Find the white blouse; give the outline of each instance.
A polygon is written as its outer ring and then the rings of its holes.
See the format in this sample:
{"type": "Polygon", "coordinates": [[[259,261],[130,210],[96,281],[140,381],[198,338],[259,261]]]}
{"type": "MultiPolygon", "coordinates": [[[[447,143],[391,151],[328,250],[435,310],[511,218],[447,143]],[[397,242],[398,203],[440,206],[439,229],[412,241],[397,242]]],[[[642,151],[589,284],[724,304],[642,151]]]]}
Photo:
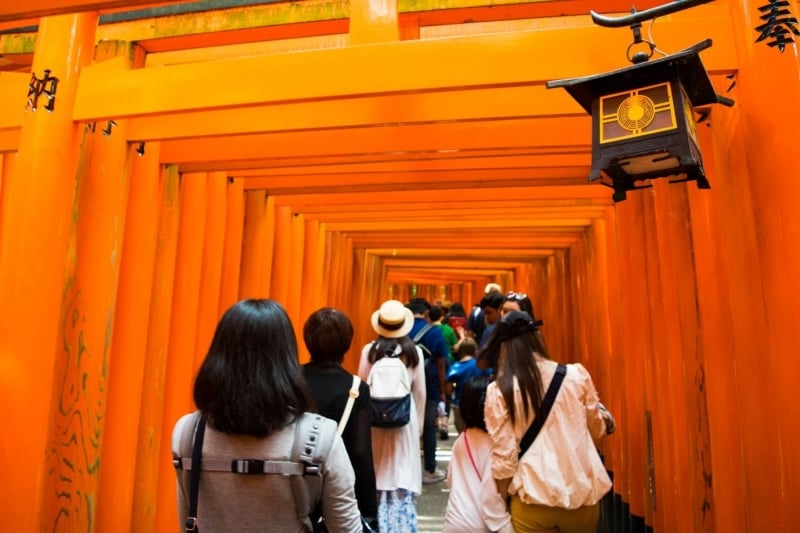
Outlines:
{"type": "Polygon", "coordinates": [[[492,532],[515,533],[504,499],[499,495],[492,473],[491,454],[492,442],[487,433],[477,428],[467,428],[453,443],[451,459],[448,470],[447,485],[450,490],[445,515],[444,533],[487,533],[492,532]]]}
{"type": "MultiPolygon", "coordinates": [[[[419,362],[417,366],[408,369],[411,386],[412,405],[409,424],[398,428],[371,428],[373,459],[376,481],[376,490],[381,491],[394,491],[398,489],[404,489],[420,495],[422,491],[420,451],[420,438],[422,434],[426,394],[425,383],[424,358],[421,350],[417,347],[419,362]]],[[[357,375],[366,383],[372,364],[367,361],[372,342],[365,344],[362,352],[357,375]]]]}
{"type": "MultiPolygon", "coordinates": [[[[522,398],[516,376],[513,381],[516,422],[512,425],[506,403],[496,383],[491,383],[487,389],[484,415],[487,428],[492,441],[493,478],[500,480],[512,478],[508,493],[516,495],[525,503],[572,509],[597,503],[610,489],[612,484],[593,441],[606,433],[606,425],[598,406],[598,395],[588,372],[581,364],[570,364],[549,416],[539,434],[522,459],[518,461],[519,443],[535,416],[532,409],[528,418],[524,416],[522,398]]],[[[552,380],[557,366],[552,360],[537,361],[545,391],[552,380]]]]}

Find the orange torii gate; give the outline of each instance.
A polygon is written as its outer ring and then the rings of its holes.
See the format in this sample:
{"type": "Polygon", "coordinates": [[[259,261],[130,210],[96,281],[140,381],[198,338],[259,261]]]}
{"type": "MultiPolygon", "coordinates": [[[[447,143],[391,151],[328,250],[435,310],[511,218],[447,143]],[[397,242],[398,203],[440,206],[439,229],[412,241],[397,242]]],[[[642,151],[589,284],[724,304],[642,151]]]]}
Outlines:
{"type": "Polygon", "coordinates": [[[791,504],[800,484],[798,409],[793,394],[799,344],[791,326],[800,302],[796,151],[792,126],[800,122],[800,69],[794,43],[783,54],[756,41],[755,25],[767,0],[720,0],[660,19],[651,29],[660,49],[674,52],[709,36],[715,44],[702,55],[717,91],[736,100],[735,108],[713,109],[698,129],[711,191],[662,181],[614,206],[608,189],[585,183],[591,156],[590,118],[564,92],[545,90],[545,81],[619,69],[631,32],[594,26],[587,12],[626,13],[630,2],[577,0],[480,2],[469,0],[302,1],[230,7],[224,0],[179,3],[150,0],[30,0],[0,5],[0,398],[7,414],[0,450],[5,482],[0,493],[8,531],[169,530],[175,528],[174,479],[166,442],[177,415],[191,409],[190,383],[220,312],[240,297],[271,297],[283,303],[299,331],[306,315],[321,305],[336,305],[348,313],[359,330],[347,365],[355,366],[357,348],[370,337],[367,318],[382,300],[417,282],[430,295],[444,287],[473,304],[489,279],[532,294],[555,357],[585,363],[621,426],[601,450],[615,477],[616,519],[658,531],[793,531],[800,526],[800,507],[791,504]],[[45,111],[48,94],[29,90],[47,72],[59,78],[53,112],[45,111]],[[131,19],[112,15],[151,7],[131,19]],[[30,96],[42,97],[34,113],[30,96]]]}

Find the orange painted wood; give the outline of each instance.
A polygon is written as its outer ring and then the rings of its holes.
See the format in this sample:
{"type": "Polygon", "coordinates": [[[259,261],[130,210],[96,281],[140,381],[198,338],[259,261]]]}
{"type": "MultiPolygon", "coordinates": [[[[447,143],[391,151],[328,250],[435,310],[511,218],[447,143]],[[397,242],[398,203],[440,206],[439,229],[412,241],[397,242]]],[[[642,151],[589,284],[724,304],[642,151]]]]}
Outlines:
{"type": "MultiPolygon", "coordinates": [[[[714,511],[718,531],[741,533],[747,531],[744,487],[743,456],[740,432],[744,430],[740,421],[738,403],[735,399],[737,394],[735,348],[732,311],[728,302],[728,294],[732,290],[725,256],[717,251],[723,237],[719,202],[714,200],[717,195],[700,194],[703,192],[689,188],[689,195],[696,266],[698,308],[703,326],[698,341],[706,353],[707,396],[709,412],[709,433],[712,449],[711,458],[713,471],[714,511]]],[[[704,167],[715,184],[725,171],[716,161],[729,149],[725,139],[712,135],[709,128],[702,128],[698,131],[703,149],[704,167]]],[[[715,112],[715,127],[726,129],[733,126],[715,112]]],[[[717,183],[714,190],[721,187],[717,183]]]]}
{"type": "Polygon", "coordinates": [[[423,93],[405,93],[342,99],[284,103],[220,110],[207,110],[170,115],[138,116],[131,120],[130,138],[138,140],[162,140],[228,133],[258,133],[296,129],[314,129],[388,124],[454,120],[461,121],[509,118],[519,116],[548,116],[558,114],[584,115],[585,111],[564,91],[549,90],[541,85],[519,87],[460,89],[423,93]]]}
{"type": "MultiPolygon", "coordinates": [[[[97,520],[97,509],[90,501],[98,498],[102,440],[107,413],[108,369],[111,364],[112,337],[128,194],[130,163],[125,135],[105,136],[98,131],[85,130],[81,150],[75,203],[73,207],[67,270],[61,313],[60,343],[56,355],[54,400],[58,406],[50,415],[46,460],[48,474],[45,481],[43,522],[67,529],[86,529],[97,520]]],[[[116,127],[124,132],[125,123],[121,122],[116,127]]]]}
{"type": "Polygon", "coordinates": [[[288,279],[286,297],[286,307],[295,330],[295,336],[302,345],[302,328],[305,318],[301,313],[303,289],[303,270],[305,250],[305,225],[304,216],[297,214],[292,214],[289,223],[290,234],[286,236],[290,239],[290,254],[288,258],[288,279]]]}
{"type": "Polygon", "coordinates": [[[245,203],[239,299],[254,298],[265,298],[269,295],[270,281],[272,269],[272,248],[274,240],[272,229],[274,222],[274,202],[261,191],[245,192],[245,203]]]}
{"type": "Polygon", "coordinates": [[[279,302],[286,309],[289,305],[289,284],[291,275],[290,271],[292,248],[292,232],[291,223],[292,213],[289,206],[277,206],[275,210],[275,232],[274,250],[271,258],[266,259],[272,264],[269,298],[279,302]]]}
{"type": "Polygon", "coordinates": [[[679,346],[680,330],[680,318],[677,308],[674,260],[670,257],[659,257],[660,246],[669,251],[670,244],[663,235],[666,231],[659,227],[658,210],[653,196],[664,189],[658,188],[640,196],[638,204],[643,227],[652,228],[649,232],[642,231],[642,253],[646,270],[639,274],[646,279],[651,298],[647,315],[651,349],[643,356],[645,407],[649,411],[652,430],[652,449],[645,447],[647,461],[652,464],[646,469],[648,482],[654,489],[645,499],[644,514],[648,523],[665,528],[693,531],[694,508],[692,498],[691,470],[689,445],[693,436],[689,432],[684,381],[684,370],[679,346]],[[677,514],[659,512],[678,508],[687,509],[684,513],[677,514]]]}
{"type": "MultiPolygon", "coordinates": [[[[158,161],[151,156],[145,164],[125,139],[128,121],[120,121],[105,138],[95,129],[95,143],[98,149],[93,158],[92,189],[88,191],[88,225],[82,229],[107,251],[81,269],[90,277],[81,281],[94,288],[98,285],[95,278],[101,279],[110,277],[100,267],[106,263],[116,267],[117,287],[112,304],[113,316],[113,331],[109,337],[105,317],[95,342],[100,345],[100,330],[105,337],[107,360],[102,364],[108,366],[105,389],[107,406],[103,420],[100,456],[103,460],[98,479],[94,521],[100,530],[130,527],[132,507],[138,425],[143,373],[143,352],[149,301],[155,246],[155,217],[151,207],[145,208],[146,221],[142,219],[142,206],[133,195],[152,192],[157,184],[158,161]],[[98,239],[90,229],[94,224],[113,234],[113,248],[98,239]],[[100,220],[92,211],[101,204],[108,212],[100,220]],[[128,215],[135,217],[135,231],[128,222],[128,215]],[[102,255],[110,255],[112,261],[104,261],[102,255]],[[132,253],[141,253],[141,257],[130,257],[132,253]],[[139,179],[153,184],[138,184],[139,179]],[[142,229],[141,240],[135,234],[142,229]],[[121,199],[117,188],[125,193],[121,199]],[[131,214],[129,207],[139,209],[131,214]]],[[[107,42],[96,48],[95,60],[100,61],[119,56],[128,58],[127,68],[143,63],[144,52],[130,43],[107,42]]],[[[78,256],[79,262],[88,258],[78,256]]]]}
{"type": "Polygon", "coordinates": [[[180,180],[180,217],[178,234],[168,350],[166,363],[163,399],[163,419],[157,436],[165,443],[159,451],[158,496],[158,506],[156,510],[156,530],[165,531],[176,526],[177,515],[175,499],[175,475],[171,460],[171,452],[168,445],[174,425],[180,416],[193,410],[192,393],[193,378],[196,368],[196,342],[198,331],[198,308],[203,259],[203,249],[206,224],[208,191],[207,176],[203,174],[182,174],[180,180]]]}
{"type": "Polygon", "coordinates": [[[226,197],[226,205],[225,236],[223,246],[223,258],[220,287],[219,310],[219,316],[238,300],[242,254],[242,247],[244,227],[244,192],[242,186],[242,180],[230,178],[227,180],[226,197]]]}
{"type": "Polygon", "coordinates": [[[21,127],[24,119],[28,88],[31,77],[29,73],[5,72],[0,72],[0,100],[3,110],[0,114],[0,130],[8,128],[14,128],[21,127]]]}
{"type": "MultiPolygon", "coordinates": [[[[95,522],[106,522],[91,501],[99,499],[100,485],[99,477],[106,417],[114,414],[107,412],[109,368],[112,364],[112,333],[115,317],[117,290],[128,200],[128,191],[133,152],[125,141],[125,121],[120,121],[107,137],[99,131],[84,130],[73,220],[67,279],[62,312],[61,349],[57,354],[56,372],[58,376],[54,394],[60,407],[51,417],[47,462],[51,469],[45,490],[45,521],[78,529],[84,528],[95,522]]],[[[99,61],[105,53],[116,53],[105,49],[96,54],[99,61]]],[[[126,444],[130,449],[135,441],[126,444]]]]}
{"type": "MultiPolygon", "coordinates": [[[[664,180],[654,184],[657,226],[659,234],[659,264],[665,267],[663,272],[671,278],[663,299],[665,310],[668,304],[674,305],[675,313],[666,312],[666,322],[677,318],[678,334],[673,339],[669,360],[675,371],[670,373],[677,378],[669,390],[682,390],[688,437],[685,441],[676,443],[687,448],[690,476],[686,488],[691,497],[691,508],[692,526],[694,530],[717,530],[713,486],[712,448],[709,435],[709,414],[706,387],[709,378],[706,371],[706,353],[696,341],[701,325],[697,309],[697,289],[694,276],[685,275],[695,269],[695,261],[692,244],[691,222],[686,185],[670,185],[664,180]]],[[[662,333],[669,332],[669,328],[663,328],[662,333]]]]}
{"type": "Polygon", "coordinates": [[[2,214],[7,208],[5,204],[6,195],[4,195],[4,183],[11,179],[17,159],[17,152],[4,154],[0,154],[0,235],[2,235],[2,229],[3,219],[2,214]]]}
{"type": "MultiPolygon", "coordinates": [[[[800,119],[800,106],[796,97],[800,88],[798,58],[791,53],[778,53],[763,42],[752,44],[754,23],[759,24],[763,3],[748,0],[731,6],[733,28],[741,59],[737,80],[738,96],[747,106],[747,113],[742,108],[739,125],[736,129],[736,145],[746,150],[746,167],[730,166],[746,176],[750,189],[760,272],[754,268],[751,275],[761,280],[763,295],[763,310],[766,329],[758,350],[765,356],[758,360],[770,369],[767,380],[770,385],[755,389],[772,395],[776,416],[778,448],[763,441],[746,454],[748,466],[757,476],[755,483],[748,485],[748,491],[764,489],[753,508],[746,499],[749,516],[748,524],[754,524],[760,512],[769,512],[771,517],[763,526],[790,531],[800,525],[800,507],[788,495],[797,494],[800,489],[800,460],[793,451],[800,442],[800,427],[794,422],[800,414],[800,407],[795,399],[796,385],[793,378],[800,370],[800,362],[797,357],[800,341],[794,334],[794,317],[800,310],[797,246],[800,230],[796,204],[793,200],[798,191],[796,162],[800,152],[789,136],[778,134],[800,119]],[[770,456],[765,469],[755,472],[756,457],[762,453],[770,456]],[[779,114],[769,113],[770,103],[786,102],[785,110],[779,114]],[[763,142],[751,146],[752,135],[762,135],[763,142]],[[768,476],[777,474],[770,488],[765,485],[768,476]],[[774,179],[759,180],[757,176],[774,174],[774,179]],[[780,487],[776,486],[776,479],[780,479],[780,487]]],[[[763,366],[749,358],[746,368],[754,373],[763,371],[763,366]]],[[[742,423],[749,439],[755,440],[748,416],[742,423]]],[[[791,17],[798,17],[798,3],[788,5],[791,17]]],[[[766,420],[769,429],[765,437],[772,435],[771,417],[766,420]]]]}
{"type": "Polygon", "coordinates": [[[350,4],[349,23],[349,42],[354,45],[398,41],[400,37],[400,30],[398,22],[398,0],[352,0],[350,4]]]}
{"type": "Polygon", "coordinates": [[[320,240],[320,224],[316,221],[306,221],[303,226],[303,253],[300,289],[298,296],[298,313],[295,325],[296,328],[300,360],[304,362],[310,360],[310,355],[307,350],[302,335],[302,328],[310,314],[328,304],[321,299],[322,273],[325,269],[321,260],[324,255],[324,240],[320,240]]]}
{"type": "Polygon", "coordinates": [[[57,106],[52,114],[26,112],[19,138],[19,149],[13,174],[3,178],[3,210],[0,214],[0,297],[4,304],[0,316],[1,401],[7,406],[6,427],[0,446],[5,452],[0,460],[5,475],[0,497],[3,501],[14,502],[4,520],[4,527],[16,531],[30,531],[52,526],[43,521],[47,468],[44,461],[50,416],[54,413],[52,384],[56,383],[56,368],[62,300],[64,292],[71,210],[75,185],[77,127],[70,121],[79,68],[89,62],[96,15],[59,16],[42,20],[33,69],[40,77],[47,67],[60,78],[57,106]]]}
{"type": "MultiPolygon", "coordinates": [[[[583,28],[552,28],[548,30],[468,36],[446,39],[403,41],[271,56],[232,59],[205,64],[197,63],[143,70],[108,79],[101,64],[87,68],[81,77],[74,118],[79,121],[215,107],[233,107],[249,104],[453,88],[504,86],[541,83],[545,81],[612,70],[625,64],[623,53],[630,41],[630,34],[596,26],[586,17],[583,28]],[[227,80],[248,78],[254,72],[271,72],[270,84],[230,84],[227,80]],[[595,54],[586,54],[578,47],[570,46],[576,41],[602,43],[595,54]],[[554,49],[564,53],[560,61],[531,63],[528,58],[545,57],[554,49]],[[420,57],[429,65],[458,64],[461,69],[420,68],[420,57]],[[187,82],[205,87],[205,91],[184,91],[187,82]],[[303,84],[298,83],[297,72],[303,73],[303,84]],[[371,72],[369,77],[361,76],[362,72],[371,72]],[[522,62],[529,68],[518,68],[522,62]]],[[[731,71],[736,65],[726,6],[706,5],[694,9],[691,15],[677,15],[663,22],[660,46],[669,50],[679,50],[710,36],[716,44],[703,56],[710,71],[731,71]]]]}
{"type": "MultiPolygon", "coordinates": [[[[621,322],[622,332],[620,350],[627,354],[636,354],[625,359],[624,367],[620,369],[620,383],[625,391],[625,404],[617,420],[627,433],[624,445],[625,462],[623,470],[615,477],[616,490],[621,494],[623,500],[629,504],[631,513],[643,517],[645,512],[645,487],[649,485],[643,477],[649,475],[647,452],[647,412],[651,417],[658,415],[646,403],[646,389],[653,386],[645,380],[644,357],[652,351],[648,302],[638,296],[648,292],[646,277],[642,274],[647,272],[645,257],[641,252],[643,245],[642,226],[636,221],[641,220],[641,196],[636,196],[617,206],[616,229],[618,240],[618,253],[617,264],[620,281],[626,288],[621,294],[619,311],[617,319],[621,321],[635,317],[635,326],[628,327],[627,322],[621,322]]],[[[659,472],[655,472],[655,486],[658,487],[659,472]]]]}
{"type": "MultiPolygon", "coordinates": [[[[714,406],[722,408],[718,416],[733,415],[727,424],[736,423],[736,428],[724,428],[720,435],[736,434],[736,440],[727,447],[715,447],[714,451],[742,470],[738,488],[742,494],[728,496],[729,501],[741,499],[745,504],[738,517],[746,530],[758,528],[780,531],[788,527],[787,515],[791,506],[781,495],[786,489],[781,486],[787,482],[785,455],[777,452],[784,447],[781,434],[784,416],[790,416],[793,407],[789,405],[764,410],[764,405],[777,405],[779,373],[791,370],[792,366],[765,340],[773,335],[767,312],[772,299],[766,299],[765,284],[768,277],[776,275],[775,270],[768,274],[762,264],[762,251],[766,241],[781,235],[773,228],[765,234],[755,213],[762,207],[754,198],[752,191],[754,181],[747,170],[754,164],[749,132],[743,107],[738,106],[716,114],[712,127],[713,140],[711,153],[719,177],[714,184],[712,223],[717,233],[714,247],[721,260],[723,287],[725,314],[718,320],[723,320],[729,315],[728,333],[732,344],[730,351],[723,351],[728,341],[713,351],[709,358],[724,376],[732,377],[735,394],[726,398],[735,405],[735,412],[720,404],[721,398],[714,398],[714,406]],[[732,376],[725,362],[718,358],[731,359],[733,366],[732,376]],[[760,331],[763,335],[747,335],[744,331],[760,331]]],[[[730,384],[718,383],[709,376],[709,386],[720,392],[730,392],[730,384]]],[[[715,427],[719,431],[722,420],[716,420],[715,427]]]]}
{"type": "Polygon", "coordinates": [[[194,368],[199,368],[207,352],[221,314],[219,310],[221,289],[224,242],[226,237],[227,177],[223,172],[212,172],[206,176],[207,194],[202,264],[199,299],[197,309],[198,321],[195,348],[194,368]]]}
{"type": "Polygon", "coordinates": [[[167,364],[169,349],[174,291],[175,270],[177,258],[181,203],[180,198],[180,176],[176,167],[163,167],[158,184],[157,210],[158,214],[158,226],[152,287],[150,298],[150,310],[148,318],[141,404],[141,416],[139,424],[135,483],[131,531],[156,531],[156,514],[163,500],[170,504],[165,493],[159,492],[159,473],[164,465],[165,455],[170,453],[168,441],[163,434],[164,405],[167,383],[167,364]]]}
{"type": "Polygon", "coordinates": [[[108,381],[107,414],[105,421],[101,457],[105,458],[100,471],[97,504],[97,530],[132,529],[134,493],[135,489],[139,424],[142,414],[146,361],[148,324],[151,318],[151,298],[154,280],[160,203],[158,145],[150,145],[144,156],[140,157],[133,154],[134,147],[128,147],[129,155],[132,159],[130,185],[121,258],[108,381]]]}

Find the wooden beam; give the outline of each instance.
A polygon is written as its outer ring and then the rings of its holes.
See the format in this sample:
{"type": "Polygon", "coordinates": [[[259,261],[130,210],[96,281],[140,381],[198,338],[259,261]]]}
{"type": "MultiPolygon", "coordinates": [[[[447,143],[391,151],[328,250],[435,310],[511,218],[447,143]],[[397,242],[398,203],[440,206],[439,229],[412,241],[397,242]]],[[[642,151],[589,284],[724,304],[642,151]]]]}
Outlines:
{"type": "Polygon", "coordinates": [[[562,153],[553,155],[531,154],[497,155],[488,160],[488,154],[478,161],[466,155],[460,159],[456,157],[428,159],[359,162],[355,163],[331,163],[323,166],[307,165],[295,165],[271,166],[267,168],[230,171],[228,175],[234,178],[241,178],[246,181],[251,179],[291,176],[300,177],[311,174],[321,177],[329,176],[334,179],[339,175],[372,173],[376,174],[395,173],[413,173],[467,171],[483,168],[500,170],[527,169],[538,169],[582,167],[589,163],[588,155],[581,153],[562,153]]]}
{"type": "Polygon", "coordinates": [[[310,174],[302,176],[284,176],[248,178],[245,183],[245,189],[265,189],[270,194],[297,194],[312,191],[316,193],[358,189],[364,191],[389,190],[400,188],[416,188],[423,189],[491,186],[496,187],[518,185],[566,184],[584,184],[590,171],[588,160],[586,166],[561,168],[557,167],[541,168],[494,169],[490,168],[457,170],[436,170],[424,172],[394,172],[327,175],[310,174]]]}
{"type": "Polygon", "coordinates": [[[25,110],[25,106],[27,97],[28,85],[31,79],[29,74],[22,73],[0,72],[0,106],[4,109],[0,114],[0,130],[9,129],[17,129],[21,127],[25,110]]]}
{"type": "Polygon", "coordinates": [[[377,154],[393,159],[413,157],[421,153],[438,153],[448,157],[462,157],[475,150],[488,150],[502,153],[506,150],[526,150],[530,153],[548,154],[557,153],[583,153],[591,150],[591,116],[487,121],[462,124],[433,124],[371,128],[355,128],[340,130],[334,135],[327,131],[309,131],[241,136],[214,137],[163,142],[161,150],[162,162],[180,164],[183,171],[189,169],[188,165],[209,162],[228,162],[271,158],[303,159],[339,155],[346,155],[354,161],[364,155],[377,154]]]}
{"type": "MultiPolygon", "coordinates": [[[[374,221],[391,220],[397,221],[414,220],[436,222],[443,219],[452,220],[471,220],[495,217],[492,212],[482,216],[475,213],[475,209],[452,209],[449,203],[443,205],[436,211],[425,211],[401,209],[394,209],[390,206],[385,206],[384,212],[368,211],[345,212],[333,211],[327,213],[307,214],[299,212],[304,215],[305,220],[318,220],[322,222],[374,221]]],[[[541,209],[531,209],[523,207],[503,209],[502,213],[504,217],[519,218],[525,218],[533,220],[556,218],[600,218],[603,214],[603,207],[572,207],[549,210],[541,209]]]]}
{"type": "MultiPolygon", "coordinates": [[[[408,204],[411,209],[416,202],[447,202],[454,196],[451,190],[434,190],[421,194],[419,190],[406,191],[405,190],[386,192],[353,192],[330,194],[288,195],[275,197],[276,205],[291,205],[295,203],[303,205],[328,205],[337,203],[390,205],[397,204],[408,204]]],[[[511,187],[500,189],[487,188],[465,189],[459,191],[459,197],[461,201],[474,202],[477,209],[481,202],[495,200],[513,200],[522,201],[530,199],[548,200],[555,199],[599,199],[606,202],[609,198],[609,189],[600,185],[586,185],[580,186],[511,187]]]]}
{"type": "Polygon", "coordinates": [[[221,110],[175,113],[138,117],[130,121],[128,137],[132,142],[176,139],[240,133],[257,133],[289,131],[440,122],[467,121],[571,115],[585,116],[583,109],[563,90],[549,90],[541,84],[530,86],[443,91],[424,93],[399,94],[330,100],[252,106],[221,110]]]}
{"type": "MultiPolygon", "coordinates": [[[[581,27],[470,36],[426,41],[420,40],[386,43],[180,65],[123,72],[108,62],[83,69],[76,99],[75,120],[88,121],[273,103],[414,92],[543,84],[547,80],[585,75],[615,69],[625,65],[624,51],[632,38],[629,34],[595,26],[589,20],[581,27]],[[547,61],[536,58],[552,58],[554,49],[559,51],[557,60],[547,61]],[[575,47],[575,43],[592,43],[592,46],[575,47]]],[[[726,5],[708,5],[696,8],[689,14],[676,15],[661,22],[659,47],[676,52],[709,36],[716,44],[704,54],[704,61],[711,72],[728,72],[736,69],[737,59],[726,5]]]]}
{"type": "MultiPolygon", "coordinates": [[[[613,203],[610,196],[589,199],[583,198],[559,198],[535,199],[531,198],[523,199],[504,197],[487,197],[477,207],[472,200],[463,198],[459,189],[458,194],[450,194],[450,198],[447,203],[448,208],[472,211],[476,216],[482,213],[491,213],[504,209],[528,208],[532,211],[541,211],[546,212],[552,209],[582,208],[589,209],[605,209],[613,203]]],[[[301,196],[294,196],[295,200],[291,205],[293,210],[311,217],[328,213],[347,212],[382,212],[387,206],[381,203],[370,204],[342,202],[340,195],[328,195],[331,201],[326,204],[319,203],[309,204],[304,203],[301,196]]],[[[436,211],[442,207],[441,202],[437,199],[422,198],[412,206],[414,211],[436,211]]]]}

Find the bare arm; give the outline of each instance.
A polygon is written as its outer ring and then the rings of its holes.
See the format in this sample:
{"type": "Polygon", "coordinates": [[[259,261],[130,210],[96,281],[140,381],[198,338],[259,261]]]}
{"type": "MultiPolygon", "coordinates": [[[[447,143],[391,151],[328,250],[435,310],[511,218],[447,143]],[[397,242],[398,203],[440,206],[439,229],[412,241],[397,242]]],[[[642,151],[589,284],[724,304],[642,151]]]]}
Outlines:
{"type": "Polygon", "coordinates": [[[508,499],[508,489],[512,478],[507,478],[503,479],[495,479],[495,484],[496,482],[498,492],[503,499],[506,500],[508,499]]]}

